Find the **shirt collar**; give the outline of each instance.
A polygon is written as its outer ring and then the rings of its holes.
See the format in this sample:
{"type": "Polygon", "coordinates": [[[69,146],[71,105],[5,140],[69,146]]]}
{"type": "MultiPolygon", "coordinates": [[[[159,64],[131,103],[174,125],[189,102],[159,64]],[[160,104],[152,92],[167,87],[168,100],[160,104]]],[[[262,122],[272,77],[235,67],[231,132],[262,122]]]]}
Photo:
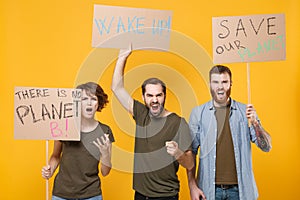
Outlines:
{"type": "MultiPolygon", "coordinates": [[[[231,103],[230,106],[230,110],[236,110],[236,108],[237,110],[236,101],[231,98],[230,99],[231,103]]],[[[212,100],[208,102],[209,110],[215,110],[213,102],[213,98],[212,100]]]]}

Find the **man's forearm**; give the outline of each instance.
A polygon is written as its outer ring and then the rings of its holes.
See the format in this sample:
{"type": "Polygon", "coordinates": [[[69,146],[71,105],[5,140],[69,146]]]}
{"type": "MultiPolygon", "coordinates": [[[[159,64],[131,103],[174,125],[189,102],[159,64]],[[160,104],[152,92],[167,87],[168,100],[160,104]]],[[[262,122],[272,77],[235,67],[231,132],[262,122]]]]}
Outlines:
{"type": "Polygon", "coordinates": [[[257,122],[253,124],[253,125],[255,132],[257,140],[258,147],[264,151],[264,152],[268,152],[270,151],[272,146],[271,145],[271,139],[270,135],[266,132],[260,124],[261,123],[257,122]]]}
{"type": "Polygon", "coordinates": [[[176,155],[175,158],[177,159],[178,163],[184,167],[189,170],[193,168],[194,166],[194,160],[192,154],[192,152],[191,151],[187,151],[185,152],[178,157],[176,155]]]}
{"type": "Polygon", "coordinates": [[[124,87],[124,82],[123,77],[124,71],[124,67],[126,63],[127,57],[119,57],[118,59],[115,67],[113,76],[112,81],[111,89],[115,92],[118,88],[120,88],[124,87]]]}
{"type": "Polygon", "coordinates": [[[193,156],[194,163],[195,163],[193,167],[190,169],[188,169],[186,170],[188,179],[188,184],[190,188],[197,186],[196,180],[195,175],[196,177],[196,162],[194,157],[193,156]]]}

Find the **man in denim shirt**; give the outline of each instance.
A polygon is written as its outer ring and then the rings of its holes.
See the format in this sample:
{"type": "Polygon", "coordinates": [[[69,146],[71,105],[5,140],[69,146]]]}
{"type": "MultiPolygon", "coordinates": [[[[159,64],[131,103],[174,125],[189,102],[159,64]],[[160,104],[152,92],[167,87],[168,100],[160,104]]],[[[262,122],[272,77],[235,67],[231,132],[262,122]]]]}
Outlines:
{"type": "Polygon", "coordinates": [[[243,200],[253,200],[258,198],[258,193],[252,169],[251,142],[255,143],[262,151],[268,152],[271,148],[271,139],[268,133],[263,129],[257,116],[254,107],[250,104],[246,105],[238,102],[230,98],[232,79],[231,71],[227,66],[217,65],[210,70],[210,89],[212,100],[202,105],[195,107],[191,112],[189,125],[194,138],[192,149],[195,158],[200,146],[199,166],[197,176],[197,182],[195,176],[196,166],[191,170],[187,170],[191,199],[194,200],[205,199],[212,200],[216,199],[243,200]]]}

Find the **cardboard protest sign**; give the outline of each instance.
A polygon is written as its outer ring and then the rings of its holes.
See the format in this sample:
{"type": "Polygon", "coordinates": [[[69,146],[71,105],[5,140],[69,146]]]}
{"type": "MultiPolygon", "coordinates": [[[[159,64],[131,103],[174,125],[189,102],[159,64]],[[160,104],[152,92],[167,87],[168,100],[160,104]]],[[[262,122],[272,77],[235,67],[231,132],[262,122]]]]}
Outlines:
{"type": "Polygon", "coordinates": [[[131,42],[133,49],[149,49],[168,50],[170,41],[170,33],[172,17],[172,11],[158,10],[135,8],[119,7],[113,6],[95,5],[94,10],[92,34],[92,47],[107,48],[127,48],[131,42]]]}
{"type": "Polygon", "coordinates": [[[80,131],[81,109],[81,90],[77,89],[53,88],[18,87],[15,87],[14,96],[14,133],[15,139],[58,140],[80,140],[80,131]]]}
{"type": "Polygon", "coordinates": [[[285,44],[286,46],[285,27],[285,18],[284,14],[269,14],[267,15],[234,16],[224,17],[215,17],[212,19],[213,39],[213,59],[214,63],[246,62],[266,61],[281,60],[285,60],[286,52],[285,44]]]}

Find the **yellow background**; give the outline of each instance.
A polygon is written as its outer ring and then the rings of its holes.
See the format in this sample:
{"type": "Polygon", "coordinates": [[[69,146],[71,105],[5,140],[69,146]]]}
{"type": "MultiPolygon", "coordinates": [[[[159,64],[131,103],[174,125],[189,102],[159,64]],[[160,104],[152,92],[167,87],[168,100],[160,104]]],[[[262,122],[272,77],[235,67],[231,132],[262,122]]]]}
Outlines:
{"type": "MultiPolygon", "coordinates": [[[[271,0],[236,1],[232,0],[227,1],[219,0],[210,1],[140,0],[123,1],[119,0],[62,0],[43,1],[23,0],[1,0],[0,5],[0,70],[0,82],[1,86],[0,95],[0,120],[0,199],[6,200],[25,199],[45,199],[45,180],[41,178],[41,168],[46,162],[46,142],[35,140],[14,140],[14,107],[13,102],[15,86],[54,87],[60,88],[73,87],[78,83],[78,77],[85,73],[84,62],[90,62],[97,63],[97,60],[90,61],[91,56],[95,53],[91,45],[91,33],[92,27],[93,5],[98,4],[167,10],[173,10],[172,28],[191,40],[195,42],[207,52],[208,56],[212,56],[212,36],[211,18],[215,16],[233,16],[244,15],[284,13],[286,18],[286,49],[287,55],[285,61],[263,62],[251,63],[251,101],[255,106],[265,128],[272,136],[273,148],[271,152],[266,154],[253,147],[253,166],[260,195],[260,199],[298,199],[299,192],[300,164],[299,108],[300,94],[299,46],[300,26],[300,2],[296,0],[277,1],[271,0]]],[[[134,128],[131,118],[121,111],[119,117],[118,105],[115,101],[110,90],[110,83],[114,63],[110,62],[102,74],[98,74],[99,82],[110,97],[111,103],[97,117],[101,121],[110,125],[115,135],[116,141],[114,145],[114,150],[118,148],[127,153],[125,157],[120,156],[121,152],[114,154],[113,161],[119,167],[112,170],[110,175],[102,179],[102,187],[105,200],[132,199],[133,194],[132,185],[132,175],[128,171],[131,167],[130,153],[133,149],[132,133],[134,128]]],[[[137,51],[130,57],[126,70],[133,70],[138,66],[152,62],[164,65],[169,70],[187,82],[195,95],[187,109],[207,101],[210,97],[205,80],[207,74],[199,74],[188,61],[172,54],[146,51],[137,51]]],[[[233,73],[232,97],[243,102],[247,102],[246,63],[229,64],[233,73]]],[[[181,114],[188,120],[190,110],[185,109],[185,101],[181,100],[176,92],[168,91],[166,108],[181,114]]],[[[180,169],[179,174],[181,182],[181,199],[189,199],[185,171],[180,169]]],[[[101,55],[98,59],[104,59],[108,55],[117,55],[118,50],[100,50],[101,55]]],[[[130,80],[136,97],[140,99],[139,81],[130,80]]],[[[99,73],[96,67],[82,76],[88,80],[90,75],[99,73]]],[[[169,76],[153,70],[153,76],[169,76]]],[[[177,90],[176,80],[169,83],[177,90]]],[[[132,71],[137,76],[144,71],[132,71]]],[[[50,141],[49,155],[52,151],[52,141],[50,141]]],[[[50,182],[50,194],[53,179],[50,182]]],[[[178,91],[185,91],[181,87],[178,91]]],[[[162,66],[157,67],[163,70],[162,66]]]]}

